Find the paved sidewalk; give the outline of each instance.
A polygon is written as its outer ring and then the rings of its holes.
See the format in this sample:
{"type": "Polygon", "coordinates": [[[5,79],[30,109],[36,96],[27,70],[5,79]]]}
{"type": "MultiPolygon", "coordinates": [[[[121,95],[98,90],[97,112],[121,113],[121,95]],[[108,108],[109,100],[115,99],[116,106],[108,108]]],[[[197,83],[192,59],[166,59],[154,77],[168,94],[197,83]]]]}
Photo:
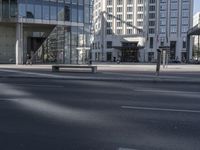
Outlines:
{"type": "Polygon", "coordinates": [[[127,81],[150,82],[171,82],[188,83],[186,82],[195,83],[200,83],[200,65],[171,65],[165,69],[161,68],[161,72],[159,77],[155,76],[155,71],[156,65],[151,65],[137,64],[135,65],[131,64],[127,65],[119,65],[98,65],[98,74],[93,74],[89,73],[84,70],[68,70],[64,69],[58,73],[51,73],[51,65],[22,65],[18,66],[14,65],[0,65],[0,78],[36,78],[57,79],[80,80],[110,80],[127,81]]]}

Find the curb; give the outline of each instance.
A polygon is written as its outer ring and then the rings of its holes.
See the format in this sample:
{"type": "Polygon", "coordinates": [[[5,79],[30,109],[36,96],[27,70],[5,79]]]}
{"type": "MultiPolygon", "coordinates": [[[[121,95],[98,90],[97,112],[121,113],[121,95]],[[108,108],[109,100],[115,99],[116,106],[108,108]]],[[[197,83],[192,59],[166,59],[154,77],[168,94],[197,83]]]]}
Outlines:
{"type": "Polygon", "coordinates": [[[50,80],[48,79],[55,80],[78,80],[95,81],[113,81],[126,82],[130,82],[147,83],[170,83],[193,84],[199,84],[200,86],[200,80],[175,80],[169,79],[155,78],[151,79],[139,78],[135,79],[131,78],[109,78],[93,77],[89,78],[81,77],[44,77],[28,76],[0,76],[0,79],[37,79],[50,80]]]}

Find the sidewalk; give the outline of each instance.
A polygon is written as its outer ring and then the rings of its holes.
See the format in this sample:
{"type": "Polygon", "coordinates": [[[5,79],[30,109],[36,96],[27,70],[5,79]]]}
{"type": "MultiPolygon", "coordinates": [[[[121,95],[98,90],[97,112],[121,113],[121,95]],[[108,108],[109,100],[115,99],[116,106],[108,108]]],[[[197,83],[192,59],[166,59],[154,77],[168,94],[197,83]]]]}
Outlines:
{"type": "Polygon", "coordinates": [[[161,72],[159,77],[155,76],[155,71],[156,65],[145,65],[141,64],[133,65],[119,65],[98,65],[98,74],[93,74],[85,72],[85,70],[71,70],[62,70],[58,73],[51,73],[51,65],[22,65],[18,66],[14,65],[0,65],[0,78],[33,78],[54,79],[77,80],[97,80],[118,81],[123,81],[146,82],[166,82],[171,83],[169,82],[180,83],[200,83],[200,65],[171,65],[165,69],[161,68],[161,72]]]}

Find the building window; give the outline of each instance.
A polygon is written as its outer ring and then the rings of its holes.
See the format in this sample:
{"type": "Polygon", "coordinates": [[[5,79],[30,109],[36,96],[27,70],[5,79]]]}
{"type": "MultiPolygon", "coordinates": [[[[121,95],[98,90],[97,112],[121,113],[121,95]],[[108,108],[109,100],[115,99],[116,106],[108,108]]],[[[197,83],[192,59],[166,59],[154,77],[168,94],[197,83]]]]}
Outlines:
{"type": "Polygon", "coordinates": [[[122,22],[117,22],[117,27],[122,27],[122,22]]]}
{"type": "Polygon", "coordinates": [[[107,0],[107,5],[112,5],[112,0],[107,0]]]}
{"type": "Polygon", "coordinates": [[[127,7],[127,12],[133,12],[133,7],[127,7]]]}
{"type": "Polygon", "coordinates": [[[117,7],[117,12],[122,12],[123,8],[121,7],[117,7]]]}
{"type": "Polygon", "coordinates": [[[154,19],[155,17],[155,13],[149,13],[149,19],[154,19]]]}
{"type": "Polygon", "coordinates": [[[3,18],[9,18],[9,1],[7,0],[3,0],[2,3],[2,14],[3,18]]]}
{"type": "Polygon", "coordinates": [[[150,28],[149,30],[149,34],[154,34],[155,33],[155,29],[154,28],[150,28]]]}
{"type": "Polygon", "coordinates": [[[131,19],[132,20],[133,19],[133,15],[132,14],[128,14],[127,17],[127,19],[131,19]]]}
{"type": "Polygon", "coordinates": [[[133,34],[133,30],[131,29],[127,29],[127,34],[129,35],[133,34]]]}
{"type": "Polygon", "coordinates": [[[139,12],[143,12],[143,8],[145,8],[143,6],[139,6],[137,7],[138,11],[139,12]]]}
{"type": "Polygon", "coordinates": [[[77,5],[72,5],[72,14],[71,19],[72,17],[72,22],[77,22],[78,20],[78,16],[77,5]]]}
{"type": "Polygon", "coordinates": [[[16,17],[17,15],[17,0],[10,0],[10,17],[16,17]]]}
{"type": "Polygon", "coordinates": [[[177,26],[171,26],[170,30],[172,34],[173,33],[177,33],[177,26]]]}
{"type": "Polygon", "coordinates": [[[149,21],[149,26],[155,26],[155,21],[149,21]]]}
{"type": "Polygon", "coordinates": [[[161,35],[162,33],[166,33],[166,26],[160,26],[160,31],[161,35]]]}
{"type": "Polygon", "coordinates": [[[177,18],[172,18],[171,21],[171,25],[177,25],[177,18]]]}
{"type": "Polygon", "coordinates": [[[117,34],[120,35],[122,34],[122,29],[117,29],[117,34]]]}
{"type": "Polygon", "coordinates": [[[127,4],[130,5],[134,4],[133,3],[133,0],[127,0],[127,4]]]}
{"type": "Polygon", "coordinates": [[[107,61],[112,61],[112,52],[107,52],[107,61]]]}
{"type": "Polygon", "coordinates": [[[107,12],[112,14],[113,10],[111,7],[108,7],[107,10],[107,12]]]}
{"type": "Polygon", "coordinates": [[[49,5],[47,4],[45,5],[43,5],[43,19],[45,20],[49,20],[50,16],[49,15],[49,5]]]}
{"type": "Polygon", "coordinates": [[[149,11],[155,11],[155,6],[149,6],[149,11]]]}
{"type": "Polygon", "coordinates": [[[138,4],[143,4],[143,0],[138,0],[138,4]]]}
{"type": "Polygon", "coordinates": [[[137,21],[137,26],[143,26],[143,21],[137,21]]]}
{"type": "Polygon", "coordinates": [[[107,41],[107,48],[112,48],[112,41],[107,41]]]}
{"type": "Polygon", "coordinates": [[[150,43],[149,48],[153,49],[151,48],[155,47],[152,45],[154,44],[153,39],[154,41],[153,37],[150,37],[150,43]]]}
{"type": "Polygon", "coordinates": [[[40,4],[35,4],[35,18],[38,19],[42,19],[42,5],[40,4]]]}
{"type": "Polygon", "coordinates": [[[107,35],[111,35],[112,33],[112,29],[107,29],[107,35]]]}
{"type": "Polygon", "coordinates": [[[117,5],[122,5],[123,3],[123,1],[121,0],[117,0],[117,5]]]}
{"type": "Polygon", "coordinates": [[[185,33],[187,32],[189,28],[187,27],[189,26],[182,26],[182,32],[185,33]]]}

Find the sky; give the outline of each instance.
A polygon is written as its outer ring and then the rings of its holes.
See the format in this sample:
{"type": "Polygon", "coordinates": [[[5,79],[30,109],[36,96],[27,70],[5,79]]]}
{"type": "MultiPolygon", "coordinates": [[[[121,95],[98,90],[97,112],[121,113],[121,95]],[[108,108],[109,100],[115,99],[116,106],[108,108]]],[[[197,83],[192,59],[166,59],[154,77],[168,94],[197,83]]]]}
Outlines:
{"type": "Polygon", "coordinates": [[[194,0],[194,14],[199,11],[200,11],[200,0],[194,0]]]}

